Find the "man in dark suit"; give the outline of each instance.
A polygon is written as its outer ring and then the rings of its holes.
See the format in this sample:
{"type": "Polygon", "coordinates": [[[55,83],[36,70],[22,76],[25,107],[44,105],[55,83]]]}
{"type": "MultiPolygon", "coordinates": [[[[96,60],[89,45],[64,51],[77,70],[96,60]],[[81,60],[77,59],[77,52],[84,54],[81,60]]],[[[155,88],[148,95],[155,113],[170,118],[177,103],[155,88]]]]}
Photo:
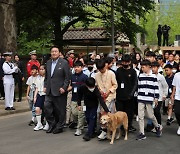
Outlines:
{"type": "Polygon", "coordinates": [[[49,129],[45,132],[50,133],[54,132],[53,133],[55,134],[63,132],[63,128],[65,123],[66,110],[67,98],[67,89],[69,85],[70,79],[70,69],[67,61],[61,58],[59,58],[60,54],[59,48],[54,46],[50,49],[51,53],[51,60],[48,60],[47,64],[46,65],[46,74],[44,86],[45,87],[44,91],[46,92],[45,103],[44,105],[45,109],[45,116],[47,121],[49,125],[49,129]]]}

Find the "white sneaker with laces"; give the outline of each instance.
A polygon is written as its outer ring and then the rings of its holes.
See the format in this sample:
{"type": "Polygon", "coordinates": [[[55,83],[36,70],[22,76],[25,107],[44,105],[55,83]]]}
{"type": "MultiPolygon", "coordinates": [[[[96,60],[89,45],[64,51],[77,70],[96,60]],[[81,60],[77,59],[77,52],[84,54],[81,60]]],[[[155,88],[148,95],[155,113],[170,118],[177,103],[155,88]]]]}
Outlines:
{"type": "Polygon", "coordinates": [[[77,129],[74,135],[76,136],[80,136],[82,134],[82,130],[78,129],[77,129]]]}
{"type": "Polygon", "coordinates": [[[177,135],[180,135],[180,125],[177,131],[177,135]]]}
{"type": "Polygon", "coordinates": [[[34,131],[38,131],[43,129],[43,125],[41,124],[37,124],[35,128],[34,127],[34,131]]]}
{"type": "Polygon", "coordinates": [[[103,131],[102,131],[100,135],[99,134],[98,139],[103,140],[107,138],[107,133],[103,131]]]}

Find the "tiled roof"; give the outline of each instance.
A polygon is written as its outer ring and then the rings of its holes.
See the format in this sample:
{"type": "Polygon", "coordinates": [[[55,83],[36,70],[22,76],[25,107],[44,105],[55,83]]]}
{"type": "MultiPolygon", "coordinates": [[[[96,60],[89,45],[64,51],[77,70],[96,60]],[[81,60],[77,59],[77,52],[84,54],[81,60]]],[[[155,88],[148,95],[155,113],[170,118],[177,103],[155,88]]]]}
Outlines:
{"type": "MultiPolygon", "coordinates": [[[[77,28],[75,29],[69,29],[68,32],[67,30],[63,36],[63,40],[67,41],[84,40],[102,40],[106,39],[105,40],[109,39],[109,36],[104,28],[91,28],[85,29],[81,28],[77,28]]],[[[117,38],[117,43],[124,42],[129,42],[129,40],[127,36],[125,34],[121,33],[117,38]]]]}
{"type": "Polygon", "coordinates": [[[93,28],[85,29],[81,28],[77,28],[75,29],[71,29],[66,32],[65,33],[63,36],[63,40],[82,40],[87,39],[85,40],[90,39],[107,39],[105,29],[101,28],[93,28]]]}

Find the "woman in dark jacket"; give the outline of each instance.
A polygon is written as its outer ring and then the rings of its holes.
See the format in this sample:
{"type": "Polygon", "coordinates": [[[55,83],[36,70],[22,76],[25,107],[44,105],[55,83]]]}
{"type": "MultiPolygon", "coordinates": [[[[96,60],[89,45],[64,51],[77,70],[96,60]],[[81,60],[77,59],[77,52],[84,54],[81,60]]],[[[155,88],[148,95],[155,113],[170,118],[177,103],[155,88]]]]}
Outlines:
{"type": "MultiPolygon", "coordinates": [[[[22,61],[21,62],[18,55],[15,55],[14,58],[14,62],[17,67],[18,65],[19,70],[18,73],[16,73],[14,77],[15,77],[15,84],[18,84],[18,92],[19,98],[17,102],[21,102],[22,100],[22,86],[24,79],[24,67],[22,61]]],[[[16,101],[15,96],[14,94],[14,101],[16,101]]]]}

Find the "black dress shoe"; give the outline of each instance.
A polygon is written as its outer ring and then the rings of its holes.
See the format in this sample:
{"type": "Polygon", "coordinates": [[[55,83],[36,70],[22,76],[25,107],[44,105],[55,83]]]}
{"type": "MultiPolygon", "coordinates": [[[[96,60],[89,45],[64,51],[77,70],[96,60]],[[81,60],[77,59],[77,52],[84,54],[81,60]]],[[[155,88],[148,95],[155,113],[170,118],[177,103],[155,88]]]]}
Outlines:
{"type": "Polygon", "coordinates": [[[129,132],[135,132],[136,130],[137,129],[132,126],[131,125],[128,129],[129,132]]]}
{"type": "Polygon", "coordinates": [[[15,108],[13,107],[9,108],[12,110],[15,110],[15,108]]]}
{"type": "Polygon", "coordinates": [[[30,126],[35,126],[36,125],[34,121],[31,120],[28,124],[30,126]]]}
{"type": "Polygon", "coordinates": [[[10,107],[6,107],[5,110],[11,110],[11,108],[10,107]]]}
{"type": "Polygon", "coordinates": [[[55,128],[53,131],[53,134],[58,134],[63,132],[63,129],[62,128],[60,129],[55,128]]]}
{"type": "Polygon", "coordinates": [[[74,129],[75,129],[77,125],[78,124],[73,122],[69,124],[69,128],[74,129]]]}
{"type": "Polygon", "coordinates": [[[21,102],[23,100],[20,99],[16,102],[21,102]]]}
{"type": "Polygon", "coordinates": [[[86,133],[83,137],[83,139],[86,141],[88,141],[92,138],[87,134],[86,133]]]}
{"type": "Polygon", "coordinates": [[[53,125],[52,127],[51,125],[48,130],[47,129],[46,133],[52,133],[54,129],[53,125]]]}

